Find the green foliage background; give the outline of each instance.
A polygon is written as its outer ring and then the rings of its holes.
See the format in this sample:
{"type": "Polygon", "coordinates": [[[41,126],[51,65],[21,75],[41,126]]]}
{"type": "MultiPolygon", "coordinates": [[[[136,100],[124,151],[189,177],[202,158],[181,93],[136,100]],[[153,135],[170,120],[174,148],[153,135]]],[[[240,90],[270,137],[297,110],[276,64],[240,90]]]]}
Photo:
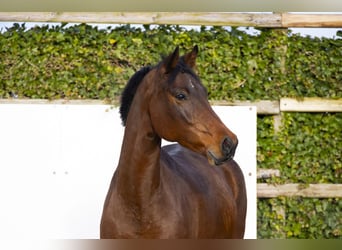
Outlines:
{"type": "MultiPolygon", "coordinates": [[[[321,39],[289,35],[287,30],[273,29],[261,29],[260,35],[253,36],[234,28],[230,31],[221,27],[202,27],[200,31],[186,30],[177,26],[158,26],[154,29],[144,25],[144,29],[122,26],[116,28],[100,29],[84,24],[68,27],[64,24],[52,27],[44,26],[26,30],[24,25],[16,25],[0,34],[0,98],[89,99],[101,99],[110,102],[118,97],[130,76],[143,66],[157,63],[162,55],[166,55],[179,45],[183,51],[191,49],[195,43],[200,46],[200,53],[197,61],[199,74],[209,93],[211,100],[277,100],[282,97],[322,97],[335,99],[342,97],[342,39],[321,39]]],[[[258,167],[280,169],[281,177],[266,181],[274,183],[342,183],[342,161],[341,157],[342,141],[342,113],[284,113],[282,117],[282,125],[278,133],[274,132],[273,116],[258,116],[258,167]]],[[[258,238],[342,238],[342,199],[312,199],[296,197],[289,198],[282,197],[275,199],[258,199],[258,238]],[[285,213],[278,212],[280,207],[285,209],[285,213]]]]}

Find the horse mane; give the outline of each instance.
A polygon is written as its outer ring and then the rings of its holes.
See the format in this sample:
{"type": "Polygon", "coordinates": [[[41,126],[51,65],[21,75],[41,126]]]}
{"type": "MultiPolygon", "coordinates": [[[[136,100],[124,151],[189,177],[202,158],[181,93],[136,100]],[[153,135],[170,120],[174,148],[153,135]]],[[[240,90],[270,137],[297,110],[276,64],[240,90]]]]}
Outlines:
{"type": "Polygon", "coordinates": [[[121,105],[119,110],[123,126],[125,126],[128,115],[129,110],[135,94],[138,88],[138,87],[147,73],[151,70],[151,66],[145,66],[135,73],[129,80],[125,87],[121,96],[121,105]]]}

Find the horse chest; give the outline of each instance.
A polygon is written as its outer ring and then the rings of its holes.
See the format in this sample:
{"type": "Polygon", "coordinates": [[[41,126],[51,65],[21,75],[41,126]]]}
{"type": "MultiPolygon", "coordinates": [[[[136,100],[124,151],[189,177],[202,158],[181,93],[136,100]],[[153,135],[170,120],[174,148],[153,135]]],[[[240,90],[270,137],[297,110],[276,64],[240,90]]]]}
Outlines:
{"type": "Polygon", "coordinates": [[[231,194],[230,190],[221,190],[217,187],[207,187],[206,191],[198,187],[193,187],[186,185],[180,183],[177,189],[170,188],[164,191],[160,197],[155,199],[154,205],[149,206],[143,225],[146,231],[159,232],[157,238],[204,238],[209,237],[226,238],[230,236],[231,229],[236,219],[236,206],[235,201],[231,198],[231,194]]]}
{"type": "Polygon", "coordinates": [[[230,223],[234,220],[232,211],[236,206],[228,199],[223,196],[218,197],[214,200],[209,196],[203,199],[203,195],[192,193],[195,191],[188,188],[183,187],[183,192],[174,193],[170,196],[170,189],[161,191],[157,194],[139,211],[130,206],[123,205],[119,200],[114,201],[111,213],[113,217],[109,226],[113,230],[110,234],[116,238],[204,238],[208,237],[225,238],[229,237],[230,227],[230,223]]]}

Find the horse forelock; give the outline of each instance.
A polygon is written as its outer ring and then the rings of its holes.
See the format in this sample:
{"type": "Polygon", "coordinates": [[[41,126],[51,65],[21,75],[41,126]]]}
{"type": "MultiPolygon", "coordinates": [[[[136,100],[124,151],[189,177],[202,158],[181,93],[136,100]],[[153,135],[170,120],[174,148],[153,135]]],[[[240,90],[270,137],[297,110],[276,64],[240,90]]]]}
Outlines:
{"type": "Polygon", "coordinates": [[[195,73],[193,69],[186,64],[184,60],[184,56],[182,56],[179,60],[175,68],[169,73],[168,82],[171,83],[175,80],[178,74],[183,73],[188,74],[198,81],[200,81],[200,80],[199,76],[195,73]]]}
{"type": "Polygon", "coordinates": [[[124,125],[125,126],[130,107],[138,87],[147,73],[151,70],[151,66],[147,66],[142,68],[133,75],[129,80],[125,87],[121,96],[121,103],[120,110],[119,110],[123,126],[124,125]]]}

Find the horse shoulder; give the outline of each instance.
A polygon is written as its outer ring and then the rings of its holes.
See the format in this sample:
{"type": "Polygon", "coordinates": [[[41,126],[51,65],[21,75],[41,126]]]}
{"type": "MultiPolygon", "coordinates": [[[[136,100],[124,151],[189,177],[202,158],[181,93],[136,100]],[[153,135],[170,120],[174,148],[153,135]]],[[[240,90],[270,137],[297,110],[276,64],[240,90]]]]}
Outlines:
{"type": "Polygon", "coordinates": [[[123,198],[119,191],[117,187],[118,176],[118,172],[116,170],[111,181],[110,185],[105,201],[103,209],[102,216],[100,224],[100,237],[104,239],[117,238],[117,239],[122,238],[136,238],[139,233],[139,222],[140,218],[138,209],[134,206],[130,205],[127,205],[127,201],[123,198]]]}
{"type": "Polygon", "coordinates": [[[228,162],[223,163],[220,167],[226,180],[231,188],[235,199],[239,199],[239,197],[247,195],[246,194],[245,185],[245,181],[243,173],[241,169],[237,163],[233,160],[229,160],[228,162]]]}
{"type": "Polygon", "coordinates": [[[229,160],[231,161],[226,162],[221,166],[224,176],[232,191],[237,208],[237,216],[239,224],[236,228],[238,238],[242,238],[244,234],[245,227],[245,223],[247,207],[247,196],[246,192],[244,176],[242,171],[238,164],[233,160],[229,160]]]}

